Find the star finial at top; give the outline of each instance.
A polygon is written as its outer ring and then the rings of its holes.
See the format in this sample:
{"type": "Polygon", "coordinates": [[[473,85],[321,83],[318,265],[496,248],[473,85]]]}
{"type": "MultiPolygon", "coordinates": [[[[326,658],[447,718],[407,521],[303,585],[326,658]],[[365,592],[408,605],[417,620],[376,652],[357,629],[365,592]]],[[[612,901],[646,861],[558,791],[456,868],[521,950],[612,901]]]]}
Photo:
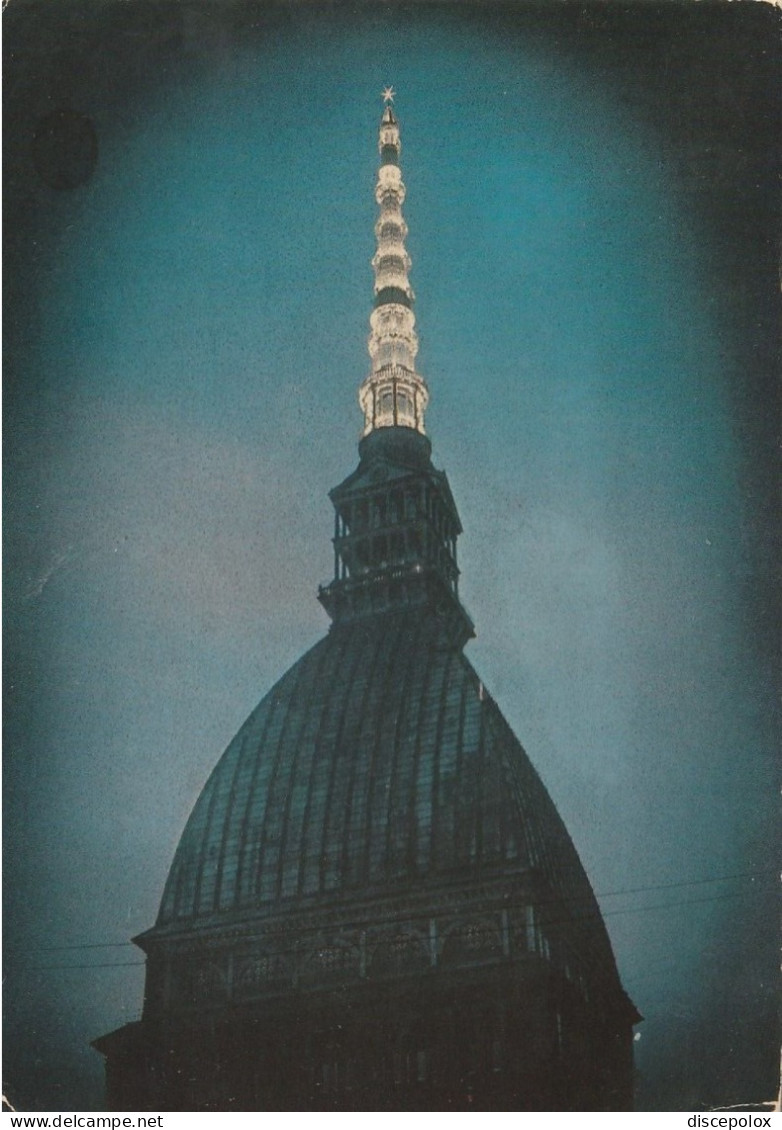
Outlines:
{"type": "Polygon", "coordinates": [[[395,91],[393,86],[386,86],[381,93],[381,97],[386,104],[393,102],[395,95],[395,91]]]}

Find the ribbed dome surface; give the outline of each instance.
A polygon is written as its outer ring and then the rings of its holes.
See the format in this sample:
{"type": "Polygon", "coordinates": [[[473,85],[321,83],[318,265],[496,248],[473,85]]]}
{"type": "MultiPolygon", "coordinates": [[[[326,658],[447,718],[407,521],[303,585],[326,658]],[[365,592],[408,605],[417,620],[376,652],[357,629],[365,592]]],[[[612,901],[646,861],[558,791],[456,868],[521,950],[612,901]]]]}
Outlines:
{"type": "Polygon", "coordinates": [[[609,946],[590,887],[562,821],[534,769],[460,648],[454,647],[437,615],[407,612],[336,626],[283,676],[238,732],[207,782],[184,831],[165,889],[157,927],[200,922],[242,912],[367,893],[374,896],[429,879],[536,869],[551,896],[562,898],[575,912],[576,920],[589,920],[592,945],[609,946]]]}

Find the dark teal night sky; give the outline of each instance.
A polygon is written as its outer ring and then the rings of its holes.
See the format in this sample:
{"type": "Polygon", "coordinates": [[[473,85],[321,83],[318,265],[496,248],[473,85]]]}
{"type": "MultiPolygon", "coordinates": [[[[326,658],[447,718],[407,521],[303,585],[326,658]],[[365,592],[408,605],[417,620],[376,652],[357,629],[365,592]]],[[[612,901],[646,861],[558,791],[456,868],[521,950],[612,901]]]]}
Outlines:
{"type": "Polygon", "coordinates": [[[435,463],[447,469],[463,521],[462,594],[479,632],[468,652],[557,802],[601,901],[625,986],[646,1018],[637,1047],[641,1109],[684,1109],[773,1098],[775,1061],[773,808],[778,595],[774,586],[777,422],[775,277],[778,42],[769,5],[376,6],[351,10],[245,4],[13,3],[6,13],[6,695],[7,1093],[18,1109],[101,1109],[101,1062],[88,1040],[138,1015],[143,974],[138,951],[119,945],[152,923],[179,832],[208,772],[251,708],[328,623],[313,594],[331,570],[329,489],[352,469],[361,420],[355,392],[366,371],[379,90],[396,86],[417,312],[435,463]],[[92,121],[98,162],[72,157],[72,187],[57,187],[58,137],[42,157],[41,120],[65,108],[92,121]]]}

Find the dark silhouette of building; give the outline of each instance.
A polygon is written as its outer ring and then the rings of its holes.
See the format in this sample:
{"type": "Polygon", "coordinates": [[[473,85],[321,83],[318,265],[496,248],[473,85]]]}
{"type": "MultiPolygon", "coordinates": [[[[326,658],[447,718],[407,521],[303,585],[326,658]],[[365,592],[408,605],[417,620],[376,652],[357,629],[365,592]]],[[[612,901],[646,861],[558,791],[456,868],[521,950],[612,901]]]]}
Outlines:
{"type": "Polygon", "coordinates": [[[459,599],[456,543],[462,527],[446,476],[432,466],[424,422],[428,391],[414,364],[417,351],[399,168],[399,129],[387,90],[380,131],[375,299],[369,343],[372,371],[359,390],[365,421],[358,469],[330,493],[335,511],[335,574],[318,595],[333,622],[329,632],[284,675],[239,730],[206,784],[181,837],[155,926],[135,940],[148,956],[143,1019],[95,1041],[107,1060],[108,1103],[116,1109],[207,1110],[612,1110],[632,1107],[632,1025],[640,1018],[621,985],[594,894],[563,823],[524,751],[462,651],[474,628],[459,599]]]}

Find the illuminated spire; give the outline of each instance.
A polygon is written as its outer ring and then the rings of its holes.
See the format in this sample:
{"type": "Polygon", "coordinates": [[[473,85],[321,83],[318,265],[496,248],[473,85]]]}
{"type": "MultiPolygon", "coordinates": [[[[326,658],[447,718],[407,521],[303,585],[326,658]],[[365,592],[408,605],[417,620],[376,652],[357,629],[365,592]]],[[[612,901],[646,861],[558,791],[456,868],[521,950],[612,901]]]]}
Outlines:
{"type": "Polygon", "coordinates": [[[375,194],[381,212],[375,227],[378,248],[373,259],[375,300],[368,346],[371,359],[370,373],[359,388],[359,400],[365,416],[364,433],[359,443],[360,466],[329,493],[335,511],[333,580],[319,588],[318,598],[336,624],[406,609],[433,610],[452,644],[459,647],[474,634],[473,623],[460,602],[458,592],[457,538],[463,530],[445,473],[431,464],[431,444],[424,432],[424,412],[429,398],[425,383],[414,367],[418,344],[414,328],[413,293],[408,276],[410,261],[404,242],[408,230],[400,211],[406,193],[399,171],[399,127],[392,107],[393,87],[385,87],[379,134],[380,166],[375,194]]]}
{"type": "Polygon", "coordinates": [[[380,212],[375,228],[377,250],[372,262],[375,275],[373,311],[371,315],[368,347],[371,359],[371,371],[359,389],[359,401],[365,417],[364,436],[379,428],[398,426],[412,428],[424,434],[424,414],[428,401],[428,393],[424,379],[414,370],[418,346],[413,309],[414,296],[408,277],[411,261],[404,244],[408,229],[401,212],[406,190],[399,169],[400,140],[399,126],[391,105],[395,94],[393,87],[387,86],[381,96],[385,104],[379,130],[380,165],[375,193],[380,212]]]}

